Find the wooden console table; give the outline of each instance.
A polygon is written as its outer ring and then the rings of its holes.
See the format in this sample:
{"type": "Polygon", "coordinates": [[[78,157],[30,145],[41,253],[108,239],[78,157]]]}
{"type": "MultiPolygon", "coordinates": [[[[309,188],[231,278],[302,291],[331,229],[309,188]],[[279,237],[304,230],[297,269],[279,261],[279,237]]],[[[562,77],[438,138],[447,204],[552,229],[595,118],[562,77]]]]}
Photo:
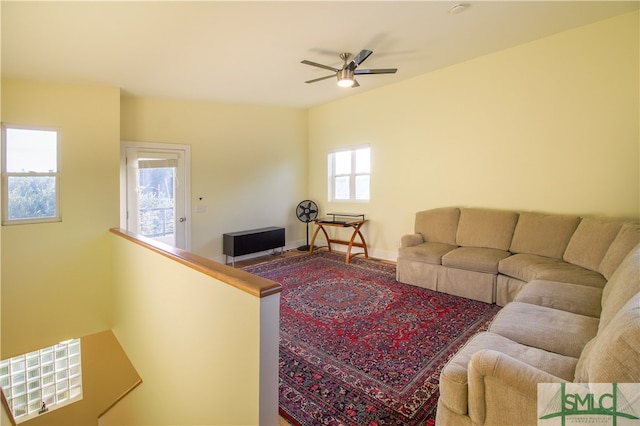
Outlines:
{"type": "Polygon", "coordinates": [[[364,214],[352,214],[328,213],[330,218],[319,219],[314,221],[316,225],[316,229],[314,233],[310,244],[309,253],[312,254],[315,249],[327,247],[330,252],[332,252],[331,243],[348,245],[345,262],[349,263],[354,256],[362,254],[368,259],[368,252],[365,239],[360,230],[367,221],[364,217],[364,214]],[[352,228],[353,232],[349,241],[330,238],[325,228],[327,226],[331,227],[348,228],[352,228]],[[326,246],[315,247],[314,243],[318,234],[321,230],[323,232],[327,242],[326,246]],[[352,254],[351,251],[354,246],[361,248],[365,251],[352,254]],[[360,237],[360,242],[355,241],[356,236],[360,237]]]}

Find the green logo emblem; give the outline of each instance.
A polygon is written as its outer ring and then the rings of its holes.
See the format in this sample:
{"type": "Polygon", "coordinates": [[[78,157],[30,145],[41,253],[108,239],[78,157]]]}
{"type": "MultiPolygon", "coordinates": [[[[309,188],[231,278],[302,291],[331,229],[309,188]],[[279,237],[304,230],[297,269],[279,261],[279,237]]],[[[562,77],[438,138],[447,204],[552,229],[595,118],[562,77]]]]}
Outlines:
{"type": "MultiPolygon", "coordinates": [[[[587,389],[575,384],[572,388],[573,392],[568,391],[565,383],[560,383],[558,389],[544,409],[540,410],[540,384],[539,388],[539,420],[545,420],[555,418],[561,418],[561,425],[565,426],[568,417],[575,423],[592,423],[595,416],[609,416],[613,426],[617,426],[618,417],[637,421],[639,418],[628,398],[621,392],[617,383],[609,384],[602,384],[598,392],[590,392],[593,387],[587,389]],[[608,386],[603,391],[602,386],[608,386]]],[[[637,404],[638,394],[631,399],[637,404]]],[[[559,384],[544,384],[548,386],[559,384]]]]}

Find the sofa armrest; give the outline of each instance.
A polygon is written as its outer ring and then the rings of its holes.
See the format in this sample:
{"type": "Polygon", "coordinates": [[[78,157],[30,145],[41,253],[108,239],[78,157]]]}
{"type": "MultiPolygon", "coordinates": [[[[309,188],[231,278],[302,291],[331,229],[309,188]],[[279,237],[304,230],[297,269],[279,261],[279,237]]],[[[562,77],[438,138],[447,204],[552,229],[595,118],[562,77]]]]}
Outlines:
{"type": "Polygon", "coordinates": [[[401,247],[409,247],[418,245],[423,243],[424,241],[423,236],[418,233],[414,233],[416,234],[411,234],[405,235],[401,237],[401,247]]]}
{"type": "Polygon", "coordinates": [[[486,349],[479,351],[472,356],[468,367],[469,393],[468,409],[470,417],[475,424],[537,424],[537,383],[567,382],[564,380],[498,351],[486,349]]]}

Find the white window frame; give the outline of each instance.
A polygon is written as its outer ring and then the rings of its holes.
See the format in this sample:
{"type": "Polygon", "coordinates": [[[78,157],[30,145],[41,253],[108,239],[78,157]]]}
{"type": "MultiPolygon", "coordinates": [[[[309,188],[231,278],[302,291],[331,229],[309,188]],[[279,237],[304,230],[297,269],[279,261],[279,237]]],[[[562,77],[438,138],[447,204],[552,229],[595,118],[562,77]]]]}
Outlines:
{"type": "Polygon", "coordinates": [[[371,146],[368,144],[344,148],[340,148],[329,151],[328,156],[328,200],[331,202],[349,202],[366,203],[370,202],[371,196],[371,189],[370,187],[366,199],[356,199],[356,178],[359,176],[368,176],[369,180],[369,185],[371,185],[371,157],[369,161],[369,171],[366,173],[356,173],[356,151],[364,149],[369,149],[369,155],[371,156],[371,146]],[[349,174],[336,174],[336,154],[350,152],[351,158],[351,169],[349,174]],[[349,198],[336,198],[336,178],[348,177],[349,181],[349,198]]]}
{"type": "Polygon", "coordinates": [[[61,145],[60,140],[60,130],[53,128],[5,124],[3,122],[2,127],[1,143],[2,147],[2,161],[1,165],[2,173],[2,225],[28,224],[58,222],[62,220],[61,213],[61,183],[60,160],[61,156],[60,149],[61,145]],[[56,172],[38,172],[30,171],[22,173],[7,171],[7,129],[56,132],[56,172]],[[55,212],[53,216],[18,219],[9,219],[9,198],[8,182],[10,177],[55,177],[55,212]]]}

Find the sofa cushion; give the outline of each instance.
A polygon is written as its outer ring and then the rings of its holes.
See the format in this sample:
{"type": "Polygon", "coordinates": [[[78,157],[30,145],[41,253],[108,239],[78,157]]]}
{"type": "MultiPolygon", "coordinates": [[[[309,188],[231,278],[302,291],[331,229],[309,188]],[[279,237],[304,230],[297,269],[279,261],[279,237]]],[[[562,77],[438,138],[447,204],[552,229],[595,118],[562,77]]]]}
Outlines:
{"type": "Polygon", "coordinates": [[[638,245],[628,254],[607,283],[603,290],[602,301],[602,308],[600,330],[606,327],[608,323],[627,302],[632,297],[640,291],[640,245],[638,245]]]}
{"type": "Polygon", "coordinates": [[[569,357],[520,344],[497,334],[489,332],[481,332],[468,341],[445,366],[440,375],[440,397],[445,405],[458,414],[466,414],[468,410],[468,382],[467,369],[471,358],[474,353],[484,349],[491,349],[501,352],[544,371],[568,381],[572,381],[575,369],[577,358],[569,357]]]}
{"type": "Polygon", "coordinates": [[[457,231],[456,244],[460,246],[471,247],[481,247],[492,248],[507,251],[510,246],[518,216],[516,212],[472,208],[461,208],[460,215],[457,231]]]}
{"type": "Polygon", "coordinates": [[[581,266],[590,270],[599,271],[599,267],[609,247],[621,228],[623,222],[616,222],[590,218],[583,218],[571,238],[564,253],[563,258],[566,262],[581,266]]]}
{"type": "Polygon", "coordinates": [[[426,242],[415,246],[405,247],[400,247],[398,253],[400,258],[433,264],[440,265],[442,256],[448,252],[457,248],[457,246],[444,243],[432,242],[426,242]]]}
{"type": "Polygon", "coordinates": [[[514,253],[526,253],[560,259],[564,253],[570,239],[580,222],[580,218],[576,216],[553,214],[547,214],[532,212],[521,212],[514,233],[510,248],[509,250],[514,253]]]}
{"type": "Polygon", "coordinates": [[[576,367],[575,377],[574,381],[584,383],[636,383],[640,382],[640,325],[640,293],[636,293],[616,314],[604,329],[599,332],[585,347],[576,367]]]}
{"type": "Polygon", "coordinates": [[[601,288],[606,284],[606,280],[600,273],[571,264],[558,259],[530,254],[516,254],[500,261],[498,267],[499,273],[528,282],[538,279],[572,283],[601,288]]]}
{"type": "Polygon", "coordinates": [[[440,208],[423,211],[416,213],[415,224],[415,232],[423,235],[424,241],[445,243],[455,245],[456,243],[456,235],[460,212],[459,208],[451,207],[440,208]]]}
{"type": "Polygon", "coordinates": [[[605,278],[609,279],[627,255],[634,247],[640,243],[640,225],[636,223],[625,223],[622,227],[608,249],[599,267],[599,270],[605,278]]]}
{"type": "Polygon", "coordinates": [[[460,247],[445,254],[442,258],[442,265],[448,267],[472,271],[498,274],[498,262],[511,255],[508,251],[490,248],[466,247],[460,247]]]}
{"type": "Polygon", "coordinates": [[[516,296],[514,301],[533,304],[583,315],[598,318],[601,312],[601,305],[602,289],[575,284],[544,280],[534,280],[526,285],[516,296]]]}
{"type": "Polygon", "coordinates": [[[590,317],[550,308],[521,302],[511,302],[499,311],[488,330],[512,340],[525,345],[576,358],[578,358],[587,342],[596,335],[599,322],[597,318],[590,317]]]}

